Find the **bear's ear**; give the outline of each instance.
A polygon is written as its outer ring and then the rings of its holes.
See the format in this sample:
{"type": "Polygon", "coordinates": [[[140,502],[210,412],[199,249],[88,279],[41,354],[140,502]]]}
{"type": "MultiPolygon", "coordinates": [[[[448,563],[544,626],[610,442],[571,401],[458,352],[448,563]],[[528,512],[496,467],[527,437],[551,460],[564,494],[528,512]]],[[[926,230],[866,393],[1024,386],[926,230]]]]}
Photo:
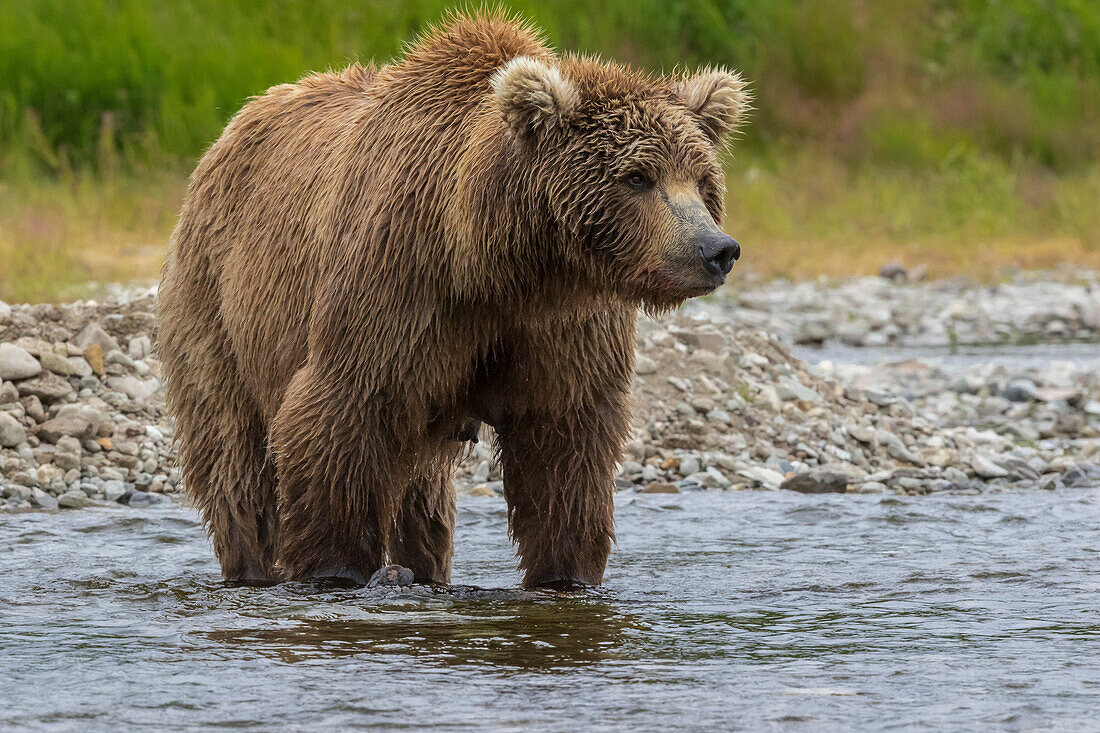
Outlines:
{"type": "Polygon", "coordinates": [[[564,125],[578,105],[578,94],[573,84],[560,74],[558,69],[543,62],[526,56],[520,56],[512,59],[495,72],[491,80],[492,98],[507,124],[518,135],[531,135],[556,125],[564,125]]]}
{"type": "Polygon", "coordinates": [[[688,77],[682,78],[673,84],[674,93],[693,115],[709,138],[717,145],[724,145],[728,137],[735,131],[750,107],[751,98],[746,84],[737,73],[721,68],[708,68],[688,77]]]}

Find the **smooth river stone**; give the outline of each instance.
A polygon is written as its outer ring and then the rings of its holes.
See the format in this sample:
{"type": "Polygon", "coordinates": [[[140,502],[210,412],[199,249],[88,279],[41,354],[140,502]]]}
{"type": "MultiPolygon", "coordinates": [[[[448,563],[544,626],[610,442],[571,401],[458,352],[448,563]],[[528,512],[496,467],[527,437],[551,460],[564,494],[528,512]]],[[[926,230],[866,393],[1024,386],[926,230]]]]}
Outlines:
{"type": "Polygon", "coordinates": [[[38,360],[28,352],[21,348],[10,343],[1,343],[0,348],[0,381],[7,380],[18,380],[33,377],[42,372],[42,367],[38,360]]]}

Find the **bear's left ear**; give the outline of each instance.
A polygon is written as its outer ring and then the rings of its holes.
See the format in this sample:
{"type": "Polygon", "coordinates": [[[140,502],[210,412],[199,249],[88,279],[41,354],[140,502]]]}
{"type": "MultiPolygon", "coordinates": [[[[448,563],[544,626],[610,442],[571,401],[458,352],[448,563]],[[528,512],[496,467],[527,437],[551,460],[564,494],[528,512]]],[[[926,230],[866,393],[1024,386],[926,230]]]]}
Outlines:
{"type": "Polygon", "coordinates": [[[735,131],[750,107],[750,95],[740,75],[722,68],[703,70],[694,75],[680,79],[673,84],[673,91],[679,99],[695,117],[707,136],[717,145],[724,145],[728,137],[735,131]]]}
{"type": "Polygon", "coordinates": [[[519,136],[532,135],[556,125],[563,125],[573,113],[578,104],[578,94],[573,84],[563,76],[558,69],[540,60],[524,56],[512,59],[495,72],[491,80],[492,98],[509,127],[519,136]]]}

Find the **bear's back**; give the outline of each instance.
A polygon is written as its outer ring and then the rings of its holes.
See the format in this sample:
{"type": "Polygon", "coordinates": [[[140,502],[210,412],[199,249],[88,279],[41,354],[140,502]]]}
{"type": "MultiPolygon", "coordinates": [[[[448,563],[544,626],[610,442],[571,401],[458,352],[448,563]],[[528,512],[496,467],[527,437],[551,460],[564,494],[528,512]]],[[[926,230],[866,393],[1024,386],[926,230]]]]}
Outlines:
{"type": "Polygon", "coordinates": [[[354,282],[341,283],[341,278],[370,279],[379,298],[411,298],[410,287],[439,288],[444,256],[443,216],[454,165],[474,126],[485,123],[489,76],[509,59],[519,55],[547,57],[551,54],[530,29],[504,18],[483,17],[460,18],[411,47],[403,59],[378,69],[357,64],[339,72],[313,74],[296,83],[275,86],[243,107],[204,157],[193,175],[166,267],[165,298],[174,299],[179,288],[194,298],[214,299],[243,376],[269,415],[274,411],[289,379],[306,359],[309,321],[324,287],[337,294],[352,290],[354,282]]]}

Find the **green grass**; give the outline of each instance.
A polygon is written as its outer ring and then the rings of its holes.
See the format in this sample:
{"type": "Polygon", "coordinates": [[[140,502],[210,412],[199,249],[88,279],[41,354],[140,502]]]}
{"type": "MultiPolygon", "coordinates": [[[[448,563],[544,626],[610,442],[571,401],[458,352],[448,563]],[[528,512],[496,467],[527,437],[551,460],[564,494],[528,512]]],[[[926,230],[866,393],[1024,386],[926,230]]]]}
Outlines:
{"type": "Polygon", "coordinates": [[[0,300],[11,302],[30,302],[66,299],[93,294],[92,283],[150,281],[157,277],[165,248],[188,181],[184,169],[106,175],[86,170],[59,175],[0,180],[0,300]]]}
{"type": "MultiPolygon", "coordinates": [[[[740,68],[753,85],[756,110],[729,165],[728,229],[746,244],[746,262],[762,274],[800,275],[872,271],[885,258],[928,263],[934,271],[992,275],[1002,264],[1047,265],[1064,260],[1100,266],[1100,4],[1092,0],[575,0],[512,0],[501,5],[530,19],[560,48],[597,53],[659,71],[714,63],[740,68]]],[[[63,298],[88,280],[153,278],[184,189],[187,171],[249,96],[313,70],[343,66],[351,60],[386,60],[455,4],[438,0],[176,0],[0,0],[0,299],[63,298]]]]}
{"type": "MultiPolygon", "coordinates": [[[[624,0],[512,1],[501,4],[535,21],[560,47],[605,54],[658,70],[713,63],[739,67],[755,84],[759,112],[743,143],[752,149],[809,139],[828,143],[844,160],[870,158],[877,164],[922,164],[959,141],[1009,160],[1020,155],[1061,171],[1095,163],[1100,150],[1100,4],[1091,0],[820,0],[624,0]]],[[[387,59],[455,3],[432,0],[261,2],[254,0],[80,0],[0,0],[0,149],[5,159],[24,154],[46,170],[95,165],[108,146],[124,161],[194,158],[216,137],[227,119],[249,96],[313,70],[341,66],[355,59],[387,59]]]]}
{"type": "MultiPolygon", "coordinates": [[[[952,154],[941,166],[912,168],[854,165],[814,148],[742,154],[729,163],[726,229],[742,243],[745,252],[736,272],[802,278],[826,275],[873,274],[885,260],[926,266],[931,275],[969,274],[984,279],[996,279],[1005,264],[1044,269],[1068,262],[1100,269],[1100,169],[1056,175],[1035,163],[1015,165],[971,151],[952,154]]],[[[7,301],[46,301],[88,294],[87,282],[151,281],[157,277],[165,246],[186,187],[187,169],[180,167],[111,174],[80,171],[59,176],[36,176],[0,184],[0,298],[7,301]]]]}
{"type": "Polygon", "coordinates": [[[849,164],[818,150],[803,148],[770,156],[740,158],[729,168],[726,228],[742,242],[745,252],[743,264],[763,275],[802,278],[820,275],[873,274],[885,260],[925,266],[931,275],[969,274],[984,279],[995,278],[1006,264],[1042,270],[1068,262],[1100,268],[1100,170],[1095,167],[1059,175],[1033,163],[1009,164],[999,158],[970,150],[952,154],[936,167],[889,167],[849,164]]]}

